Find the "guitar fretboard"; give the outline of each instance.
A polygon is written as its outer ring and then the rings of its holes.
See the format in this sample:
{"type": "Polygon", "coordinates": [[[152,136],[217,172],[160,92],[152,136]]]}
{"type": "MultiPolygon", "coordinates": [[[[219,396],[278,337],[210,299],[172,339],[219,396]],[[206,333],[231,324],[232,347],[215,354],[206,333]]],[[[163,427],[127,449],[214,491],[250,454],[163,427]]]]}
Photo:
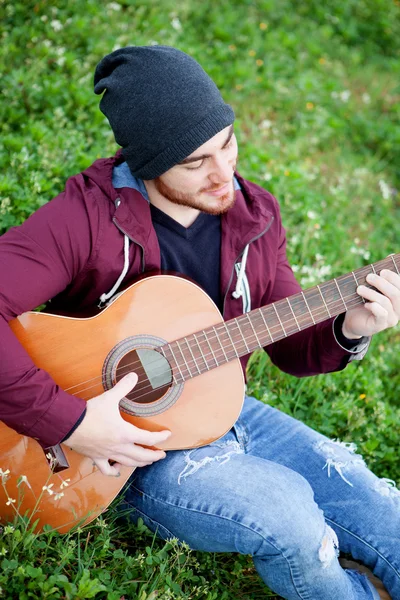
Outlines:
{"type": "Polygon", "coordinates": [[[400,274],[400,254],[393,254],[385,259],[329,281],[313,287],[299,293],[227,321],[197,332],[162,346],[160,349],[169,361],[173,371],[174,384],[178,384],[217,367],[236,358],[243,356],[328,319],[336,316],[365,301],[355,292],[359,285],[367,285],[366,278],[369,273],[378,273],[384,269],[390,269],[400,274]]]}

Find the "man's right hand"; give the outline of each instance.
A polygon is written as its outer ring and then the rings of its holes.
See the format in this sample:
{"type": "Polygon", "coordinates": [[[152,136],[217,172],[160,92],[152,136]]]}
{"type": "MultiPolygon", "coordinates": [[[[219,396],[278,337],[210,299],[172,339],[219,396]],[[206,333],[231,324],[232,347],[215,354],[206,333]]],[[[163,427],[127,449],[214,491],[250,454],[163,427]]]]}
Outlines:
{"type": "Polygon", "coordinates": [[[110,390],[88,401],[86,414],[82,422],[64,443],[73,450],[91,458],[95,464],[104,475],[119,476],[121,465],[132,467],[143,467],[166,457],[165,451],[152,450],[141,446],[156,446],[167,439],[171,435],[171,431],[151,432],[138,428],[124,420],[120,415],[119,406],[119,401],[130,392],[137,382],[137,377],[136,373],[130,373],[123,378],[110,390]],[[111,466],[109,460],[116,461],[111,466]]]}

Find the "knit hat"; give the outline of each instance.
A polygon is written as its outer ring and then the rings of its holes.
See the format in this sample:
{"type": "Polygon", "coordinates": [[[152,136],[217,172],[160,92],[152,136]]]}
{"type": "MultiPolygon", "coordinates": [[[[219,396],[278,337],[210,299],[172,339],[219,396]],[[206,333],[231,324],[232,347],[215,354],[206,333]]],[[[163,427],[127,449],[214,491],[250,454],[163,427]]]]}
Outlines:
{"type": "Polygon", "coordinates": [[[122,153],[133,175],[144,180],[154,179],[187,157],[199,147],[234,121],[234,113],[231,107],[224,102],[216,85],[197,62],[182,51],[166,46],[140,46],[121,48],[104,57],[96,67],[94,78],[94,90],[97,95],[106,90],[100,102],[100,109],[108,119],[117,143],[123,147],[122,153]]]}

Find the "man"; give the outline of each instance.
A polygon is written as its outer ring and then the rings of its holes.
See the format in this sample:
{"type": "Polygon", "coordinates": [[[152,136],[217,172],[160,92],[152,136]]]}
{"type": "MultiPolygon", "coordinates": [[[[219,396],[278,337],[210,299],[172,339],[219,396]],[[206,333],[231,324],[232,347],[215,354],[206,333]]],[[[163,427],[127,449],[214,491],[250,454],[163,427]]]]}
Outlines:
{"type": "MultiPolygon", "coordinates": [[[[290,417],[247,396],[241,415],[229,433],[209,446],[189,451],[156,451],[142,446],[158,446],[170,432],[149,433],[127,423],[120,417],[117,403],[135,385],[136,375],[128,375],[110,391],[86,403],[59,389],[45,372],[36,368],[11,333],[6,321],[51,299],[51,310],[74,310],[105,303],[136,275],[162,267],[188,275],[205,289],[228,318],[300,291],[285,255],[285,237],[276,200],[265,190],[241,178],[235,171],[237,155],[233,110],[223,101],[214,83],[193,59],[172,47],[125,47],[105,57],[95,69],[95,93],[103,94],[100,105],[123,149],[115,157],[100,160],[67,182],[66,191],[0,239],[1,290],[0,301],[0,419],[21,433],[35,437],[45,447],[65,440],[72,449],[90,457],[105,475],[118,475],[119,465],[137,466],[124,497],[127,504],[134,507],[133,519],[141,515],[148,526],[164,538],[176,536],[197,550],[251,553],[258,572],[267,585],[286,599],[334,600],[367,600],[381,597],[367,577],[354,569],[343,570],[337,559],[338,547],[371,568],[383,581],[392,598],[400,600],[399,501],[394,491],[377,479],[345,444],[334,443],[290,417]]],[[[338,317],[305,330],[266,348],[272,359],[282,370],[301,376],[343,369],[351,359],[363,357],[370,336],[397,323],[400,313],[400,276],[391,270],[367,277],[372,287],[360,286],[357,291],[367,302],[338,317]]]]}

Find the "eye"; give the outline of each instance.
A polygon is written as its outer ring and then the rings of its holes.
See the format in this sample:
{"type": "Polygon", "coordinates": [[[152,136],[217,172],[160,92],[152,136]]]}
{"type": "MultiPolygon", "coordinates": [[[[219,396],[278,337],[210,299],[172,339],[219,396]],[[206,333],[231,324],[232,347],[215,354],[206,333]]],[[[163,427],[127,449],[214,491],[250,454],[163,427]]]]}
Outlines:
{"type": "Polygon", "coordinates": [[[191,170],[195,170],[200,168],[203,166],[204,160],[200,160],[190,164],[192,165],[190,166],[186,166],[186,169],[191,170]],[[198,166],[193,166],[193,165],[197,165],[198,166]]]}

